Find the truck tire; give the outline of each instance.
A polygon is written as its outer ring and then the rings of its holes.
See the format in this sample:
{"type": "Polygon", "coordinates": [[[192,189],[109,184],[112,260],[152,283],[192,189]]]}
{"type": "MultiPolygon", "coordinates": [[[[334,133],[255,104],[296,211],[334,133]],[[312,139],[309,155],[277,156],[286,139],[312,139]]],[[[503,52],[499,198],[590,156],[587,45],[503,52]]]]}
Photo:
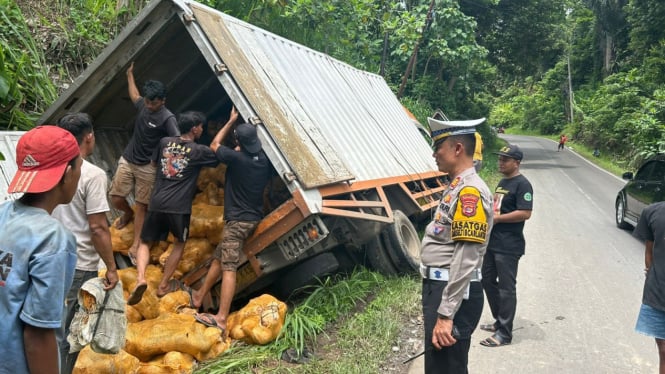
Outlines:
{"type": "Polygon", "coordinates": [[[325,252],[309,258],[298,264],[288,269],[279,280],[276,281],[273,286],[273,291],[278,298],[285,300],[304,286],[316,284],[316,278],[322,278],[335,272],[338,268],[339,264],[335,256],[329,252],[325,252]]]}
{"type": "Polygon", "coordinates": [[[400,210],[393,211],[394,222],[385,228],[381,234],[381,240],[397,271],[403,274],[414,274],[419,271],[421,243],[417,232],[414,226],[407,216],[400,210]]]}
{"type": "Polygon", "coordinates": [[[387,276],[396,275],[399,273],[393,263],[384,246],[380,237],[376,237],[366,244],[365,245],[367,260],[373,269],[387,276]]]}

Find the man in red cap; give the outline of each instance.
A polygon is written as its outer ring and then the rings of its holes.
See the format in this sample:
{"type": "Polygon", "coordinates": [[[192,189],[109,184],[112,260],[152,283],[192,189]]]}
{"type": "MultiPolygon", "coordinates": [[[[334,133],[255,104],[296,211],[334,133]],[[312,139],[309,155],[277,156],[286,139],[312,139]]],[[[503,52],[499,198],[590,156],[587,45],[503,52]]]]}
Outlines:
{"type": "Polygon", "coordinates": [[[80,150],[75,137],[66,130],[53,126],[40,126],[29,131],[20,138],[17,144],[16,155],[18,170],[8,189],[8,193],[25,193],[20,199],[0,204],[0,290],[0,339],[3,343],[3,357],[0,361],[0,373],[59,373],[58,350],[55,331],[61,326],[65,294],[72,282],[76,261],[76,241],[74,235],[50,215],[57,205],[70,203],[76,191],[81,171],[80,150]]]}

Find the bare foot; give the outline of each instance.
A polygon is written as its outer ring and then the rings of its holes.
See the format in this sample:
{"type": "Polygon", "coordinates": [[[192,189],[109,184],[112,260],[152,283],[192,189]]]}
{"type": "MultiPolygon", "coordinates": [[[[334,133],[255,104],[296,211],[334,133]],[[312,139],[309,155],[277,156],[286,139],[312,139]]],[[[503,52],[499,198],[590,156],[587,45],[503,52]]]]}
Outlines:
{"type": "Polygon", "coordinates": [[[115,228],[120,230],[129,224],[133,219],[133,213],[131,214],[124,213],[116,222],[115,224],[115,228]]]}

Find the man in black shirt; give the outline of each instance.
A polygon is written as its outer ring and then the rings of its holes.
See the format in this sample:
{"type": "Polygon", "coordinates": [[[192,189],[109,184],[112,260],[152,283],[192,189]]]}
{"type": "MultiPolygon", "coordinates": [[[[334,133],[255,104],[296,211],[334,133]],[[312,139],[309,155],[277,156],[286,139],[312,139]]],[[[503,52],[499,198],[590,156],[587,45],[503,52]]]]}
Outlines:
{"type": "Polygon", "coordinates": [[[217,314],[200,313],[195,316],[196,320],[208,326],[218,326],[226,334],[226,321],[235,292],[237,268],[240,264],[241,252],[245,241],[254,231],[259,222],[263,217],[263,193],[271,174],[271,167],[257,134],[256,126],[246,123],[239,124],[233,132],[238,144],[234,149],[221,144],[232,131],[232,126],[238,115],[234,108],[231,113],[231,118],[217,134],[209,147],[216,153],[218,160],[227,165],[224,204],[224,217],[225,223],[222,240],[216,248],[214,258],[201,288],[192,292],[192,305],[199,308],[203,298],[217,281],[221,272],[222,278],[219,309],[217,314]]]}
{"type": "Polygon", "coordinates": [[[203,125],[206,121],[204,114],[199,112],[186,112],[179,115],[178,122],[179,128],[183,135],[176,137],[167,137],[160,140],[154,160],[158,167],[155,184],[141,233],[141,239],[136,258],[137,264],[137,284],[127,302],[130,306],[138,303],[147,288],[145,273],[149,262],[150,247],[153,242],[166,240],[170,231],[174,237],[173,249],[164,266],[163,276],[156,292],[158,298],[181,288],[179,281],[171,279],[183,254],[184,247],[188,237],[192,203],[197,187],[196,183],[202,166],[215,167],[218,163],[216,155],[209,147],[195,143],[203,132],[203,125]]]}
{"type": "Polygon", "coordinates": [[[657,202],[646,207],[643,211],[632,235],[645,242],[645,266],[646,278],[643,291],[642,303],[635,330],[640,333],[655,338],[659,354],[659,373],[665,373],[665,240],[665,202],[657,202]]]}
{"type": "Polygon", "coordinates": [[[499,157],[499,170],[503,175],[497,186],[494,196],[494,225],[492,229],[487,250],[484,257],[482,269],[482,282],[495,323],[481,325],[480,329],[495,333],[481,342],[481,346],[496,347],[511,343],[513,323],[516,310],[516,279],[519,259],[525,252],[525,242],[523,231],[525,221],[530,218],[533,205],[533,189],[527,178],[520,174],[519,167],[524,154],[517,145],[508,145],[496,153],[499,157]]]}
{"type": "Polygon", "coordinates": [[[132,137],[119,160],[116,172],[113,178],[110,194],[112,205],[124,213],[116,223],[116,228],[121,229],[134,219],[134,241],[129,250],[130,257],[134,260],[140,239],[141,230],[155,180],[156,166],[150,162],[155,150],[161,138],[168,136],[174,137],[180,135],[175,117],[165,106],[166,98],[166,89],[160,81],[148,80],[143,87],[143,98],[139,92],[133,78],[133,61],[127,71],[128,88],[129,96],[138,111],[135,121],[132,137]],[[136,212],[133,211],[126,198],[134,190],[135,206],[136,212]]]}

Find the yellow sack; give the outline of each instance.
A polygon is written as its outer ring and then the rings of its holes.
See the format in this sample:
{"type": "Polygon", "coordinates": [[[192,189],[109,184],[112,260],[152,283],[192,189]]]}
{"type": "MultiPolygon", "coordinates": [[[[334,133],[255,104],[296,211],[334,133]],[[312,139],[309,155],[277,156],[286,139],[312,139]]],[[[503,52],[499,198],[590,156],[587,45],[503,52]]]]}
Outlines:
{"type": "Polygon", "coordinates": [[[265,294],[251,300],[246,306],[229,316],[228,323],[230,337],[237,340],[241,340],[249,344],[256,344],[263,345],[275,340],[279,334],[284,323],[287,309],[286,304],[267,294],[265,294]]]}
{"type": "Polygon", "coordinates": [[[116,229],[116,224],[120,219],[122,217],[118,217],[109,227],[111,237],[111,241],[112,247],[114,252],[119,252],[127,256],[129,249],[133,243],[134,239],[134,225],[133,221],[129,222],[126,226],[121,229],[116,229]]]}
{"type": "Polygon", "coordinates": [[[199,191],[204,191],[207,186],[211,183],[219,187],[223,187],[225,184],[225,180],[226,164],[220,164],[214,168],[206,167],[202,168],[200,172],[199,176],[197,180],[197,187],[199,191]]]}
{"type": "Polygon", "coordinates": [[[193,204],[204,204],[220,206],[224,206],[224,187],[219,187],[213,183],[209,183],[201,192],[196,194],[193,200],[193,204]]]}
{"type": "MultiPolygon", "coordinates": [[[[182,277],[183,274],[186,274],[208,259],[213,255],[214,248],[207,239],[195,238],[190,238],[186,242],[182,257],[178,263],[174,277],[178,279],[182,277]]],[[[171,253],[174,245],[170,245],[167,251],[163,253],[159,259],[159,262],[163,267],[171,253]]]]}
{"type": "Polygon", "coordinates": [[[123,350],[116,354],[102,354],[94,352],[88,345],[81,350],[79,354],[73,370],[73,374],[134,374],[138,372],[139,368],[139,359],[129,354],[123,350]]]}
{"type": "MultiPolygon", "coordinates": [[[[163,273],[160,267],[153,265],[149,265],[146,269],[146,279],[148,286],[140,302],[132,306],[135,310],[141,314],[144,319],[151,319],[156,318],[159,314],[159,299],[155,294],[163,273]]],[[[136,268],[127,268],[119,271],[119,276],[122,281],[125,300],[129,297],[129,295],[136,286],[136,268]]]]}
{"type": "Polygon", "coordinates": [[[204,204],[197,204],[192,206],[192,211],[190,221],[190,238],[207,238],[208,240],[213,246],[218,244],[221,240],[222,233],[224,226],[224,207],[204,204]]]}
{"type": "Polygon", "coordinates": [[[181,290],[172,292],[165,295],[160,299],[159,304],[159,314],[173,313],[177,313],[183,306],[187,308],[190,304],[190,297],[188,292],[181,290]]]}
{"type": "Polygon", "coordinates": [[[214,328],[209,328],[197,322],[191,315],[167,313],[161,315],[157,318],[129,324],[127,331],[125,351],[137,357],[143,362],[147,362],[156,356],[175,351],[189,354],[200,360],[217,342],[221,341],[221,330],[214,328]]]}
{"type": "Polygon", "coordinates": [[[140,368],[137,374],[187,374],[192,373],[196,362],[194,357],[188,354],[174,351],[156,357],[156,358],[146,363],[140,363],[140,368]]]}

